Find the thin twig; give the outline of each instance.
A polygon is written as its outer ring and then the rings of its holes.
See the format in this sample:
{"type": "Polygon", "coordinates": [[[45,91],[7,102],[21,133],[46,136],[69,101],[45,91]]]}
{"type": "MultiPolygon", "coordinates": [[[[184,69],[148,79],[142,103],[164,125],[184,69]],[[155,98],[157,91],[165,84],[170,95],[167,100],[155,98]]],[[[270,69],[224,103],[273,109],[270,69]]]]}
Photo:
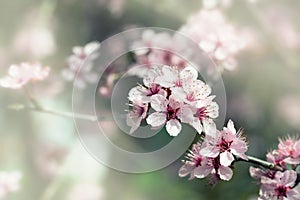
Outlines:
{"type": "Polygon", "coordinates": [[[285,170],[281,167],[272,163],[268,162],[252,156],[247,156],[248,160],[245,160],[239,157],[235,160],[238,161],[242,161],[251,163],[256,164],[265,168],[271,169],[272,170],[283,171],[285,170]]]}

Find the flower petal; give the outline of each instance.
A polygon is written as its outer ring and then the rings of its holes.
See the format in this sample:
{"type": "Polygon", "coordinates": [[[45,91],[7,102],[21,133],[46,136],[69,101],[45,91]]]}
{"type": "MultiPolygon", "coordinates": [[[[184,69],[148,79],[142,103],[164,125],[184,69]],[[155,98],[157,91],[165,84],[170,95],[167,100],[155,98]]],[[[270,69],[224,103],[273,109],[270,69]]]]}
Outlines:
{"type": "Polygon", "coordinates": [[[154,112],[156,113],[152,113],[151,116],[150,114],[146,120],[147,123],[151,125],[151,126],[155,128],[155,127],[159,127],[163,125],[166,121],[166,115],[164,113],[154,112]]]}
{"type": "Polygon", "coordinates": [[[233,156],[230,152],[226,151],[224,153],[223,151],[220,155],[220,164],[227,167],[228,165],[229,167],[234,160],[234,157],[233,156]]]}
{"type": "Polygon", "coordinates": [[[170,135],[171,136],[177,136],[180,132],[182,128],[181,124],[178,120],[174,119],[170,120],[169,120],[166,125],[166,129],[167,131],[170,135]]]}

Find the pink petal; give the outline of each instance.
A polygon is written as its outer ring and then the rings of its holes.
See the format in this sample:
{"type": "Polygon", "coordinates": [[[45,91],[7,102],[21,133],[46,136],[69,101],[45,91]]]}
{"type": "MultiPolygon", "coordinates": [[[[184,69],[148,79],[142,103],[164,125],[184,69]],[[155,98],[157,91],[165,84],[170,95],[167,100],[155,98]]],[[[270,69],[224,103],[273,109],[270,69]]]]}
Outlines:
{"type": "Polygon", "coordinates": [[[163,96],[159,94],[158,94],[151,96],[151,107],[156,111],[165,111],[167,107],[168,104],[168,100],[163,96]]]}
{"type": "Polygon", "coordinates": [[[221,179],[224,180],[228,181],[232,178],[233,174],[233,172],[229,167],[221,166],[220,166],[218,170],[218,173],[221,179]]]}
{"type": "Polygon", "coordinates": [[[203,178],[207,176],[212,172],[213,168],[209,166],[205,165],[203,166],[199,166],[194,169],[194,176],[197,178],[203,178]]]}
{"type": "Polygon", "coordinates": [[[171,136],[177,136],[180,132],[182,128],[181,124],[178,120],[174,119],[170,120],[169,120],[166,125],[166,129],[167,131],[170,135],[171,136]]]}
{"type": "Polygon", "coordinates": [[[152,113],[151,116],[150,114],[146,120],[148,124],[149,124],[153,127],[159,127],[163,125],[166,121],[166,115],[164,113],[154,112],[156,113],[152,113]]]}
{"type": "Polygon", "coordinates": [[[190,174],[194,168],[195,167],[190,164],[184,164],[179,170],[179,177],[184,177],[190,174]]]}
{"type": "Polygon", "coordinates": [[[228,129],[234,134],[236,134],[236,130],[234,126],[234,124],[232,120],[229,120],[227,126],[228,129]]]}
{"type": "Polygon", "coordinates": [[[206,146],[206,143],[203,143],[203,148],[200,150],[200,154],[207,157],[211,157],[214,158],[218,156],[219,155],[219,151],[217,147],[209,145],[206,146]]]}
{"type": "Polygon", "coordinates": [[[228,165],[229,167],[234,160],[234,157],[233,156],[230,152],[226,151],[224,153],[223,151],[220,155],[220,164],[227,167],[228,165]]]}

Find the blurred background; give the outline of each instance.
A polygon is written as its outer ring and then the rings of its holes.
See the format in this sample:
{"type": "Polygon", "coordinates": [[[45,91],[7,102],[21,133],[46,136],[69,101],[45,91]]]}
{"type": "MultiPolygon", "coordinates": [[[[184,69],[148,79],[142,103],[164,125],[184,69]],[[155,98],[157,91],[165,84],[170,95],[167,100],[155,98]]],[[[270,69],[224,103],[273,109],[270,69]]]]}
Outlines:
{"type": "MultiPolygon", "coordinates": [[[[65,111],[71,111],[72,83],[64,81],[61,75],[62,70],[68,67],[67,59],[72,53],[72,48],[77,45],[82,46],[92,41],[102,41],[115,34],[134,27],[160,27],[178,30],[187,20],[190,15],[202,9],[220,9],[228,21],[238,29],[245,30],[250,39],[249,45],[237,54],[238,67],[233,71],[226,71],[222,74],[227,96],[227,119],[233,119],[238,127],[244,128],[249,142],[249,154],[264,159],[267,151],[276,147],[278,138],[299,133],[300,125],[300,19],[300,0],[246,0],[232,1],[228,0],[210,1],[192,0],[188,1],[118,0],[14,0],[16,1],[0,1],[0,76],[5,76],[10,65],[26,61],[38,61],[51,68],[51,76],[44,82],[38,83],[31,88],[32,94],[45,106],[65,111]]],[[[16,171],[21,173],[20,188],[3,198],[9,200],[131,200],[137,200],[226,199],[238,199],[245,200],[258,198],[258,187],[250,177],[248,171],[249,165],[245,163],[236,163],[232,180],[228,182],[221,181],[212,189],[207,180],[195,180],[189,181],[185,178],[179,178],[177,174],[181,164],[180,160],[159,171],[143,174],[129,174],[116,171],[102,165],[92,158],[78,141],[73,119],[25,110],[17,111],[6,108],[15,103],[28,104],[24,91],[0,88],[0,135],[0,171],[16,171]]],[[[120,140],[119,136],[120,130],[108,121],[101,122],[110,132],[114,140],[120,140]]],[[[108,106],[111,101],[107,98],[100,101],[102,106],[108,106]]],[[[169,141],[169,137],[163,137],[159,141],[169,141]]],[[[103,153],[113,157],[108,151],[103,153]]]]}

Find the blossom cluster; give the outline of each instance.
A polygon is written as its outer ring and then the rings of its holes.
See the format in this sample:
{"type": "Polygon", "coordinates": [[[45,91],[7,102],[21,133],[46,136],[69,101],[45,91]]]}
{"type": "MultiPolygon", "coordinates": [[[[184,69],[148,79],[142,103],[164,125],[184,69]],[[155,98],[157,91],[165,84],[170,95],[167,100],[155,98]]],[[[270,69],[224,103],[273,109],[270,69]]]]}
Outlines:
{"type": "Polygon", "coordinates": [[[228,181],[232,178],[233,174],[232,170],[235,158],[236,157],[247,160],[247,156],[245,154],[248,148],[245,139],[241,136],[242,132],[235,129],[234,124],[230,119],[226,127],[224,127],[223,130],[219,131],[213,126],[207,131],[204,140],[194,144],[192,148],[187,155],[184,161],[184,165],[180,168],[179,173],[179,177],[184,177],[190,175],[190,179],[199,178],[204,178],[210,175],[211,179],[211,183],[214,184],[219,180],[223,180],[228,181]]]}
{"type": "Polygon", "coordinates": [[[94,63],[94,60],[98,57],[98,53],[97,51],[100,47],[100,43],[95,41],[89,43],[82,47],[81,46],[77,46],[73,47],[73,55],[69,56],[67,60],[68,66],[68,68],[64,69],[62,73],[63,78],[67,81],[74,81],[76,77],[76,81],[74,82],[74,86],[78,88],[83,89],[86,87],[87,83],[96,83],[98,77],[96,73],[92,71],[94,63]]]}
{"type": "Polygon", "coordinates": [[[20,89],[24,86],[31,81],[40,81],[45,79],[49,74],[50,68],[48,67],[42,67],[41,64],[37,63],[25,63],[25,62],[18,65],[12,65],[10,66],[8,71],[8,75],[1,79],[0,80],[0,86],[2,87],[14,89],[20,89]]]}
{"type": "Polygon", "coordinates": [[[293,200],[300,199],[300,187],[299,183],[300,169],[300,141],[294,138],[288,137],[289,138],[279,140],[278,149],[271,151],[267,154],[267,161],[282,169],[282,170],[261,169],[259,168],[250,167],[250,175],[255,179],[259,180],[260,186],[259,199],[264,200],[270,199],[293,200]]]}
{"type": "Polygon", "coordinates": [[[226,21],[224,16],[221,11],[216,9],[217,10],[202,10],[195,14],[191,16],[187,21],[187,23],[182,26],[179,31],[185,34],[195,41],[203,51],[209,54],[215,63],[219,66],[220,70],[226,69],[227,70],[232,70],[236,68],[237,64],[235,57],[236,54],[246,46],[246,42],[243,37],[243,34],[236,29],[233,25],[226,21]]]}
{"type": "Polygon", "coordinates": [[[178,55],[177,54],[186,46],[183,41],[179,39],[176,35],[172,35],[167,32],[156,33],[152,30],[145,30],[142,34],[141,40],[133,43],[132,47],[134,55],[136,62],[130,70],[128,74],[134,75],[138,75],[136,76],[142,77],[151,69],[153,65],[162,65],[177,66],[178,68],[182,68],[187,67],[188,64],[186,60],[178,55]]]}
{"type": "Polygon", "coordinates": [[[212,100],[216,97],[211,94],[211,87],[198,79],[198,72],[192,67],[183,68],[172,66],[164,65],[150,68],[148,72],[144,76],[143,81],[143,85],[138,85],[130,90],[128,98],[131,103],[132,108],[127,117],[127,123],[131,128],[130,133],[133,133],[140,125],[142,120],[145,120],[152,128],[157,129],[165,125],[168,133],[172,136],[177,136],[180,132],[182,128],[181,123],[185,123],[190,125],[196,129],[199,134],[203,131],[203,127],[209,127],[214,125],[213,119],[217,117],[219,108],[217,103],[212,100]]]}

